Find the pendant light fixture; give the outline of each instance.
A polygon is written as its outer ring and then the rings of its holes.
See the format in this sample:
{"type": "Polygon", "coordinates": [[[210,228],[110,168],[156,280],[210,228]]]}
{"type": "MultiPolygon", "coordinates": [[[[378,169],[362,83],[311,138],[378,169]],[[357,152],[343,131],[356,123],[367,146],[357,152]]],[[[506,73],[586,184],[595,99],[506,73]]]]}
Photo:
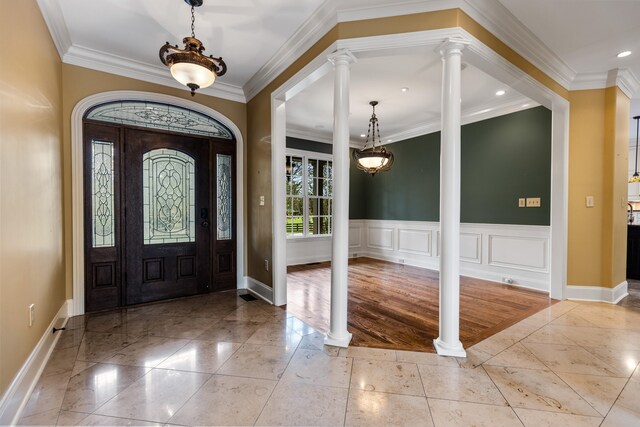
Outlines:
{"type": "Polygon", "coordinates": [[[204,0],[185,0],[186,3],[191,6],[191,37],[186,37],[183,39],[184,49],[179,49],[177,45],[173,46],[168,42],[160,48],[159,55],[161,62],[169,68],[172,75],[177,81],[191,89],[191,95],[194,96],[197,89],[204,88],[212,85],[217,77],[224,75],[227,70],[227,66],[221,57],[217,58],[203,54],[205,48],[200,40],[195,37],[195,21],[194,8],[202,5],[204,0]]]}
{"type": "Polygon", "coordinates": [[[352,155],[357,167],[361,170],[374,176],[378,172],[389,171],[394,160],[393,154],[380,144],[381,143],[378,120],[375,113],[375,108],[379,101],[372,101],[369,103],[372,107],[373,111],[369,122],[366,140],[362,150],[353,150],[352,155]],[[370,139],[372,145],[368,148],[370,139]],[[376,146],[376,135],[377,137],[378,146],[376,146]]]}
{"type": "Polygon", "coordinates": [[[640,131],[640,116],[634,116],[633,119],[636,120],[636,125],[637,129],[636,136],[635,162],[635,171],[632,177],[629,178],[628,182],[631,183],[640,182],[640,174],[638,171],[638,142],[640,131]]]}

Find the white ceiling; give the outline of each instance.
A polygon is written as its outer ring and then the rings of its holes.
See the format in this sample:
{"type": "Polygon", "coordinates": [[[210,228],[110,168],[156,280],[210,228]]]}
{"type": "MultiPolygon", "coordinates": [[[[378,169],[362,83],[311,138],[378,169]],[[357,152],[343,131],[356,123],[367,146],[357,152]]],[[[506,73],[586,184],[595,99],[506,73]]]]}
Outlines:
{"type": "MultiPolygon", "coordinates": [[[[196,36],[204,42],[207,54],[223,57],[229,66],[228,72],[202,93],[243,101],[249,98],[338,21],[459,7],[569,89],[604,87],[608,70],[628,67],[632,72],[625,74],[634,89],[640,87],[640,0],[285,0],[205,0],[204,5],[196,10],[196,36]],[[633,50],[632,56],[621,59],[615,57],[620,50],[633,50]]],[[[190,10],[183,0],[37,0],[64,62],[178,87],[158,58],[158,50],[165,41],[180,45],[183,37],[190,34],[190,10]]],[[[370,113],[369,101],[376,97],[381,103],[379,107],[381,130],[389,138],[412,125],[419,126],[436,121],[439,108],[439,64],[432,52],[422,57],[397,56],[393,67],[383,66],[384,59],[363,59],[353,68],[352,89],[352,135],[356,136],[363,132],[370,113]],[[411,90],[405,95],[398,90],[407,85],[411,90]]],[[[291,127],[329,134],[331,126],[330,77],[326,77],[292,100],[288,113],[291,127]]],[[[463,110],[480,118],[484,110],[496,107],[495,88],[499,83],[471,67],[463,73],[463,110]]],[[[499,101],[511,108],[523,99],[511,92],[499,101]]],[[[633,100],[632,115],[640,115],[640,104],[633,100]]]]}
{"type": "MultiPolygon", "coordinates": [[[[417,134],[435,130],[440,126],[441,76],[442,68],[440,55],[431,49],[416,48],[383,56],[359,58],[351,67],[350,88],[350,135],[352,141],[365,142],[360,135],[367,133],[368,122],[372,112],[369,102],[373,100],[380,101],[376,109],[383,142],[407,137],[406,132],[417,128],[417,134]],[[409,88],[408,92],[401,92],[403,87],[409,88]]],[[[496,115],[505,112],[504,107],[508,105],[509,112],[532,107],[535,103],[471,65],[466,65],[462,75],[462,109],[467,121],[473,121],[474,114],[484,118],[488,112],[496,115]],[[496,92],[501,89],[507,92],[504,96],[496,96],[496,92]]],[[[322,140],[331,140],[333,121],[333,75],[329,73],[287,102],[286,109],[289,134],[310,132],[322,140]]]]}
{"type": "MultiPolygon", "coordinates": [[[[230,71],[218,81],[241,88],[259,70],[294,33],[298,28],[317,8],[324,0],[205,0],[203,6],[196,9],[196,37],[200,38],[206,48],[205,54],[223,57],[230,71]]],[[[167,41],[182,47],[182,38],[190,34],[190,7],[181,0],[138,0],[134,1],[114,0],[57,0],[61,8],[71,41],[75,45],[139,61],[148,65],[165,68],[158,59],[159,48],[167,41]]]]}

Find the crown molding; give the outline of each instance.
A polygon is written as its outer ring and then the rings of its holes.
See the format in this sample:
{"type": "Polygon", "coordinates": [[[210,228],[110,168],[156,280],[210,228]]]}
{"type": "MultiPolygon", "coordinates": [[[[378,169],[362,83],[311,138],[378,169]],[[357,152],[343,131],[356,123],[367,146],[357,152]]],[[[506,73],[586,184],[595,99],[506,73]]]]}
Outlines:
{"type": "Polygon", "coordinates": [[[332,28],[336,25],[336,7],[333,0],[329,0],[321,4],[316,10],[278,50],[265,65],[264,64],[244,86],[243,89],[247,100],[251,100],[254,97],[304,53],[308,50],[322,37],[332,28]]]}
{"type": "Polygon", "coordinates": [[[463,2],[459,0],[409,0],[411,1],[399,2],[387,5],[382,4],[353,8],[345,8],[337,10],[337,22],[348,22],[388,17],[393,16],[398,16],[456,8],[460,8],[463,2]]]}
{"type": "Polygon", "coordinates": [[[505,7],[496,0],[462,0],[462,10],[495,36],[561,85],[567,89],[576,76],[576,72],[547,46],[523,24],[505,7]]]}
{"type": "Polygon", "coordinates": [[[607,75],[606,71],[601,73],[586,73],[578,74],[572,82],[569,88],[571,90],[580,90],[601,89],[607,87],[607,75]]]}
{"type": "MultiPolygon", "coordinates": [[[[105,72],[126,77],[184,90],[189,92],[189,89],[175,81],[165,67],[151,66],[145,63],[120,56],[110,54],[73,44],[63,57],[63,62],[69,64],[105,72]]],[[[217,81],[213,86],[198,90],[199,94],[245,103],[244,93],[240,87],[227,84],[217,81]]]]}
{"type": "Polygon", "coordinates": [[[606,83],[606,87],[617,86],[624,92],[627,97],[632,98],[640,91],[640,82],[631,69],[626,68],[624,69],[618,69],[610,70],[607,76],[606,83]]]}
{"type": "Polygon", "coordinates": [[[72,43],[62,11],[58,1],[54,0],[37,0],[38,5],[60,57],[61,59],[66,54],[72,43]]]}
{"type": "Polygon", "coordinates": [[[287,127],[286,132],[286,136],[311,141],[328,144],[333,144],[332,136],[322,132],[309,130],[310,129],[303,129],[297,128],[287,127]]]}
{"type": "MultiPolygon", "coordinates": [[[[484,104],[462,112],[461,119],[461,124],[465,125],[521,111],[541,105],[523,96],[518,96],[505,101],[498,101],[484,104]]],[[[383,142],[379,145],[387,145],[399,142],[416,137],[440,131],[441,127],[440,119],[435,120],[418,125],[410,129],[385,136],[385,140],[393,140],[390,142],[383,142]]],[[[288,127],[286,131],[286,136],[312,141],[329,144],[333,143],[332,137],[326,133],[310,129],[304,129],[288,127]]],[[[350,147],[355,148],[362,148],[364,142],[350,139],[350,147]]]]}

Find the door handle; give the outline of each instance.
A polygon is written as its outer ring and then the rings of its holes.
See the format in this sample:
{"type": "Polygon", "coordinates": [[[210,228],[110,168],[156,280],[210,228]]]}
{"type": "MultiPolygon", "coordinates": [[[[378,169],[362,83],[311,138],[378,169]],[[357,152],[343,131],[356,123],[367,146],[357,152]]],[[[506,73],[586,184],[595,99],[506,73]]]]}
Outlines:
{"type": "Polygon", "coordinates": [[[209,227],[208,214],[208,209],[206,208],[201,208],[200,216],[202,220],[201,225],[203,227],[209,227]]]}

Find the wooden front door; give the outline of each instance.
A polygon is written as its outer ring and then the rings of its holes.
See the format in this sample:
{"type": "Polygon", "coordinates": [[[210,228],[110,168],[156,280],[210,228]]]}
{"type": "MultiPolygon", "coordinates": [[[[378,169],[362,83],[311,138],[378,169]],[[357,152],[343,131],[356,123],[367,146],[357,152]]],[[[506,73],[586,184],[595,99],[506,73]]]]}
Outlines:
{"type": "Polygon", "coordinates": [[[132,127],[84,121],[85,271],[85,303],[87,312],[153,301],[235,288],[236,278],[235,169],[235,141],[215,138],[205,138],[132,127]]]}
{"type": "Polygon", "coordinates": [[[144,130],[125,129],[125,184],[124,188],[125,214],[124,230],[125,236],[124,263],[127,305],[202,293],[210,289],[210,190],[209,145],[197,138],[160,133],[144,130]]]}

